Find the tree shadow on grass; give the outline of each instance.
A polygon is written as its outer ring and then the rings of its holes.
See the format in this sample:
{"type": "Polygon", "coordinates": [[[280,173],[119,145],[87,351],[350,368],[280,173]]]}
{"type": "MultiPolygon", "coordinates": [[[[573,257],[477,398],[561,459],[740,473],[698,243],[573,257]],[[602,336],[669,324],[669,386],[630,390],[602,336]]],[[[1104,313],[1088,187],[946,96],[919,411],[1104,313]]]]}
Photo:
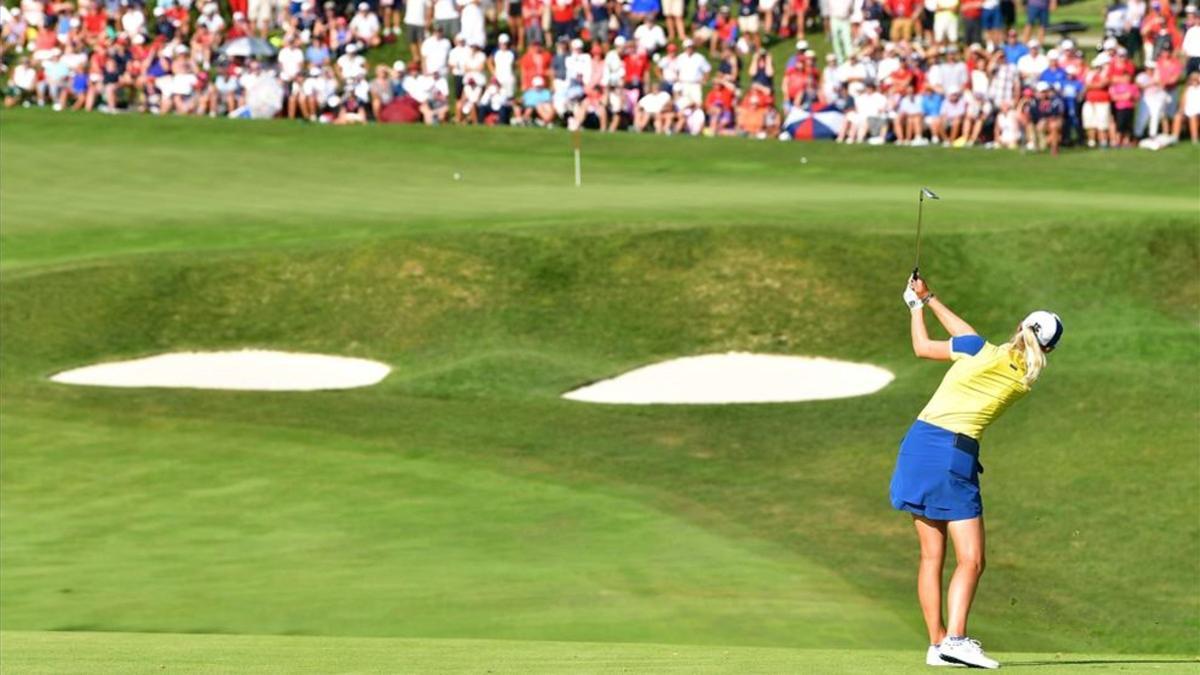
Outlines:
{"type": "Polygon", "coordinates": [[[1073,659],[1069,660],[1050,660],[1016,661],[1004,662],[1003,668],[1020,667],[1029,667],[1075,665],[1099,665],[1176,664],[1195,664],[1200,665],[1200,660],[1196,659],[1073,659]]]}

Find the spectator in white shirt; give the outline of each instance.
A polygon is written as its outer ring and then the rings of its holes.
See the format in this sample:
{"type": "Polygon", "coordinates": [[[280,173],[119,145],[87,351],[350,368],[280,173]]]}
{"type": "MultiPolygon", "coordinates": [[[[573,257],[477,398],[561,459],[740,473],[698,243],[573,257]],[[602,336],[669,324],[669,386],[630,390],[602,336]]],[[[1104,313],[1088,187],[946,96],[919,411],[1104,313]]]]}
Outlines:
{"type": "Polygon", "coordinates": [[[433,33],[422,42],[420,50],[424,73],[444,77],[447,71],[448,56],[452,46],[450,40],[446,38],[442,27],[438,25],[434,29],[433,33]]]}
{"type": "Polygon", "coordinates": [[[683,42],[684,52],[677,59],[676,67],[678,72],[678,78],[679,96],[696,106],[702,107],[704,102],[703,95],[703,87],[711,71],[711,67],[707,59],[696,51],[693,41],[686,38],[683,42]]]}
{"type": "Polygon", "coordinates": [[[449,74],[453,82],[453,89],[456,96],[461,94],[468,60],[472,50],[466,44],[465,36],[460,34],[455,36],[453,46],[447,56],[447,66],[449,74]]]}
{"type": "Polygon", "coordinates": [[[515,85],[516,77],[515,73],[516,53],[509,48],[510,40],[508,34],[501,34],[498,39],[499,45],[488,60],[488,67],[497,84],[510,101],[515,94],[515,85]]]}
{"type": "Polygon", "coordinates": [[[1049,66],[1049,59],[1041,50],[1040,44],[1035,40],[1028,42],[1029,52],[1018,60],[1017,69],[1024,84],[1030,86],[1039,79],[1041,75],[1049,66]]]}
{"type": "Polygon", "coordinates": [[[357,12],[349,22],[348,27],[353,37],[368,46],[373,47],[378,46],[381,41],[380,35],[381,27],[378,17],[370,9],[370,5],[365,2],[360,2],[357,7],[357,12]]]}
{"type": "Polygon", "coordinates": [[[571,83],[578,82],[585,85],[591,77],[592,61],[590,54],[584,51],[584,44],[581,39],[575,38],[570,41],[570,52],[565,60],[566,82],[571,83]]]}
{"type": "Polygon", "coordinates": [[[649,14],[645,16],[643,23],[636,28],[634,32],[633,37],[638,47],[648,54],[653,54],[658,50],[667,44],[666,35],[663,28],[656,23],[653,14],[649,14]]]}
{"type": "Polygon", "coordinates": [[[345,46],[345,53],[337,59],[336,65],[339,76],[344,80],[349,80],[366,75],[366,61],[364,57],[358,53],[358,49],[356,45],[352,43],[345,46]]]}
{"type": "Polygon", "coordinates": [[[855,127],[853,133],[853,138],[850,142],[861,143],[867,140],[868,133],[871,137],[870,144],[882,144],[888,128],[887,112],[888,108],[887,97],[880,92],[873,81],[863,83],[861,93],[854,97],[855,117],[855,127]]]}
{"type": "Polygon", "coordinates": [[[287,40],[285,45],[279,52],[277,56],[280,78],[286,82],[292,82],[299,76],[304,64],[304,51],[298,46],[298,41],[294,36],[287,40]]]}
{"type": "Polygon", "coordinates": [[[460,7],[460,21],[461,31],[465,38],[468,45],[484,49],[487,45],[487,38],[484,13],[479,0],[458,0],[460,7]]]}
{"type": "Polygon", "coordinates": [[[1200,14],[1195,6],[1188,4],[1186,11],[1186,30],[1181,45],[1181,50],[1186,58],[1185,69],[1185,75],[1195,72],[1200,72],[1200,14]]]}
{"type": "Polygon", "coordinates": [[[959,57],[958,48],[950,45],[946,50],[946,61],[942,64],[941,75],[941,85],[944,94],[964,91],[969,83],[970,75],[965,63],[959,57]]]}

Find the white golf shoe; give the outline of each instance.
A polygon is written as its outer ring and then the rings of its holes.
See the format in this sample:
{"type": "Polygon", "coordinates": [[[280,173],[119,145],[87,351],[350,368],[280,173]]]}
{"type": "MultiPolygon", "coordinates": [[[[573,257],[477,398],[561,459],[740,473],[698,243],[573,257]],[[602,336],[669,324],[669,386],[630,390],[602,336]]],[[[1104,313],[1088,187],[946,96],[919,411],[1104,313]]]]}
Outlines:
{"type": "Polygon", "coordinates": [[[971,667],[990,669],[996,669],[1000,667],[999,662],[987,656],[983,651],[979,641],[966,637],[947,637],[938,648],[939,655],[943,661],[965,665],[971,667]]]}
{"type": "Polygon", "coordinates": [[[930,645],[927,651],[926,660],[926,666],[943,667],[966,667],[962,664],[942,660],[938,647],[934,645],[930,645]]]}

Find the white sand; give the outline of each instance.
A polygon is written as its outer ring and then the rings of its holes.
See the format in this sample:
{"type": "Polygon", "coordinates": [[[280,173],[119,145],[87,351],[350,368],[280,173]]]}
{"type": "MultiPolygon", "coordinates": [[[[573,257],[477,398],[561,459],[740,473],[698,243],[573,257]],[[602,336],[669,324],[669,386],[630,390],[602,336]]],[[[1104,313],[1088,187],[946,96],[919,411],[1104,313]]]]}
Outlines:
{"type": "Polygon", "coordinates": [[[171,353],[127,361],[104,363],[62,372],[50,377],[55,382],[73,384],[118,387],[153,387],[277,391],[307,391],[363,387],[379,383],[390,371],[390,367],[382,363],[362,359],[324,355],[255,350],[193,353],[171,353]]]}
{"type": "Polygon", "coordinates": [[[713,404],[786,402],[843,398],[870,394],[880,390],[894,379],[892,372],[876,366],[821,358],[742,353],[726,353],[679,358],[650,365],[566,393],[564,397],[573,400],[600,403],[636,404],[713,404]]]}

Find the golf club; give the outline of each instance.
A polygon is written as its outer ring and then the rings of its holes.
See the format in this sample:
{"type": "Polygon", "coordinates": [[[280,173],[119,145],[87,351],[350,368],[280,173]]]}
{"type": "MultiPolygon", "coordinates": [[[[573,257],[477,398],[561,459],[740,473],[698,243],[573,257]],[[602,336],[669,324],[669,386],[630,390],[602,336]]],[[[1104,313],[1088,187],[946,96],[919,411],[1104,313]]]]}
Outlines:
{"type": "Polygon", "coordinates": [[[914,279],[919,278],[919,266],[920,254],[921,232],[924,199],[927,197],[934,200],[940,200],[940,197],[927,187],[921,187],[919,198],[916,243],[916,256],[912,276],[914,279]]]}

